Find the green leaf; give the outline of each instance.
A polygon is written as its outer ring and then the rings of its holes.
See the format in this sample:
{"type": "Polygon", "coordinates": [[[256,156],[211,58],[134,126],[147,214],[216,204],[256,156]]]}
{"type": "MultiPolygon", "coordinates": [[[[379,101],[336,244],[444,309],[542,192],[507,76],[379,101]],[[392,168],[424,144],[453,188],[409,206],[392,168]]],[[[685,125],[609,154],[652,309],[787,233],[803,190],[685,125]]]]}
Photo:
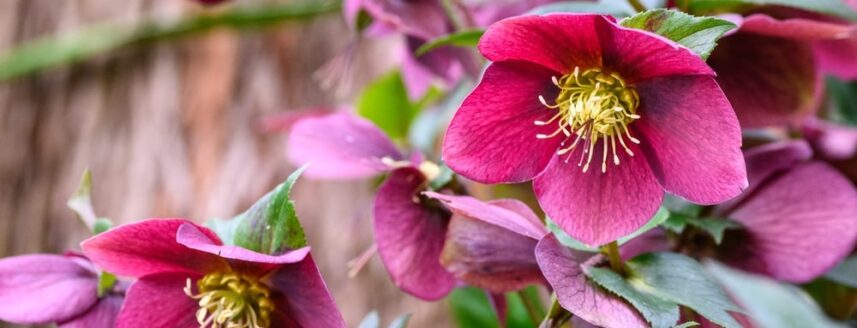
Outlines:
{"type": "Polygon", "coordinates": [[[110,273],[106,272],[102,272],[99,276],[97,288],[97,296],[101,297],[105,296],[115,285],[118,280],[116,276],[110,273]]]}
{"type": "Polygon", "coordinates": [[[293,186],[302,173],[309,166],[305,165],[291,174],[287,180],[261,199],[247,211],[235,219],[240,221],[234,233],[234,244],[241,247],[266,254],[278,254],[288,250],[301,248],[307,245],[305,234],[295,211],[295,206],[290,197],[290,193],[293,186]]]}
{"type": "Polygon", "coordinates": [[[363,319],[358,326],[358,328],[380,328],[380,317],[378,313],[379,312],[372,310],[374,311],[369,312],[363,319]]]}
{"type": "Polygon", "coordinates": [[[619,23],[626,27],[644,30],[658,34],[676,42],[692,50],[704,59],[708,57],[715,47],[719,38],[732,29],[736,28],[735,24],[729,21],[713,17],[697,17],[673,10],[663,9],[656,9],[643,12],[623,20],[619,23]]]}
{"type": "Polygon", "coordinates": [[[741,227],[737,222],[723,218],[705,217],[707,218],[694,218],[690,217],[687,222],[705,231],[711,235],[717,245],[721,244],[724,233],[727,229],[733,229],[741,227]]]}
{"type": "Polygon", "coordinates": [[[391,138],[401,140],[407,137],[409,128],[414,118],[421,108],[415,104],[411,103],[409,99],[399,71],[393,71],[381,77],[366,87],[358,98],[356,108],[359,115],[373,122],[391,138]]]}
{"type": "Polygon", "coordinates": [[[104,218],[97,218],[92,227],[92,230],[93,234],[99,234],[107,231],[113,227],[113,223],[111,220],[104,218]]]}
{"type": "Polygon", "coordinates": [[[437,48],[444,46],[471,47],[477,46],[479,40],[485,31],[481,29],[476,29],[472,30],[467,30],[453,33],[438,37],[427,42],[418,48],[415,52],[415,56],[421,56],[437,48]]]}
{"type": "Polygon", "coordinates": [[[186,36],[220,27],[247,28],[269,26],[287,21],[304,20],[321,14],[339,11],[340,5],[338,1],[311,1],[303,4],[290,4],[250,8],[246,7],[239,7],[215,13],[209,11],[173,21],[154,20],[131,26],[119,25],[103,25],[93,26],[58,37],[47,37],[19,46],[0,56],[0,81],[37,72],[48,68],[76,63],[100,54],[116,50],[120,48],[186,36]]]}
{"type": "Polygon", "coordinates": [[[626,280],[620,275],[608,269],[593,267],[586,270],[586,275],[604,288],[613,293],[618,295],[626,300],[633,305],[654,328],[668,328],[673,326],[680,318],[678,304],[665,300],[648,292],[645,288],[639,289],[633,284],[626,280]]]}
{"type": "Polygon", "coordinates": [[[619,17],[625,17],[633,15],[635,11],[627,2],[615,0],[603,0],[596,2],[568,1],[552,3],[536,7],[527,13],[533,15],[542,15],[552,13],[591,13],[604,14],[619,17]]]}
{"type": "Polygon", "coordinates": [[[817,328],[843,328],[846,326],[835,323],[826,317],[818,307],[810,302],[811,298],[798,289],[760,276],[742,273],[711,261],[706,267],[711,273],[745,309],[759,327],[796,328],[812,327],[817,328]]]}
{"type": "Polygon", "coordinates": [[[71,209],[93,234],[99,234],[112,228],[113,224],[109,219],[97,217],[95,213],[91,198],[92,182],[91,173],[89,169],[85,170],[80,182],[78,188],[69,199],[66,204],[71,209]]]}
{"type": "MultiPolygon", "coordinates": [[[[462,328],[485,327],[498,327],[500,326],[495,312],[487,297],[486,292],[480,289],[472,287],[456,288],[447,299],[451,308],[457,327],[462,328]]],[[[508,294],[506,297],[508,309],[507,310],[507,328],[531,328],[535,327],[528,317],[526,310],[521,300],[513,294],[508,294]]]]}
{"type": "MultiPolygon", "coordinates": [[[[561,229],[554,221],[549,218],[546,218],[546,223],[548,230],[554,234],[560,243],[568,247],[578,250],[590,252],[597,252],[601,251],[597,247],[593,247],[586,245],[570,236],[561,229]]],[[[645,233],[663,223],[670,217],[670,213],[664,208],[660,208],[658,211],[648,223],[630,235],[621,238],[617,241],[621,245],[645,233]]]]}
{"type": "Polygon", "coordinates": [[[857,288],[857,256],[853,256],[848,258],[847,258],[835,268],[825,274],[825,277],[840,284],[854,288],[857,288]]]}
{"type": "Polygon", "coordinates": [[[854,126],[857,125],[857,82],[845,82],[829,76],[826,81],[827,89],[827,114],[828,118],[836,122],[854,126]]]}
{"type": "Polygon", "coordinates": [[[648,253],[636,257],[626,262],[629,273],[628,281],[638,290],[643,290],[664,300],[688,307],[715,323],[727,328],[737,328],[741,327],[727,311],[741,312],[739,308],[730,300],[726,294],[700,264],[693,259],[684,255],[672,253],[648,253]]]}
{"type": "Polygon", "coordinates": [[[729,11],[733,10],[737,7],[749,5],[778,5],[792,7],[845,18],[853,20],[857,19],[857,13],[842,0],[692,0],[690,7],[691,11],[695,12],[711,10],[720,11],[729,11]]]}
{"type": "Polygon", "coordinates": [[[411,314],[403,314],[394,319],[388,327],[391,328],[406,328],[411,317],[411,314]]]}

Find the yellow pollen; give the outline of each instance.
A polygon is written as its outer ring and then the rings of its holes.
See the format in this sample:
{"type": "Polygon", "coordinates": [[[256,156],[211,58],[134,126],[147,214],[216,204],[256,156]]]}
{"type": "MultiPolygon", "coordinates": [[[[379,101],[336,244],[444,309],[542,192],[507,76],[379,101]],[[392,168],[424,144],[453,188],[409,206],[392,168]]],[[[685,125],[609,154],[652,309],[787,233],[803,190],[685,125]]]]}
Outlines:
{"type": "Polygon", "coordinates": [[[608,157],[612,157],[614,165],[620,165],[620,159],[617,150],[617,142],[630,157],[634,155],[625,140],[639,145],[640,141],[632,136],[628,127],[632,121],[640,118],[636,111],[639,106],[639,96],[635,88],[626,84],[622,77],[615,73],[607,73],[598,68],[592,68],[582,72],[576,67],[573,72],[558,79],[553,76],[552,81],[560,90],[554,104],[549,104],[543,96],[539,96],[539,101],[550,110],[557,110],[556,114],[546,121],[535,121],[534,125],[541,126],[556,124],[558,129],[549,134],[538,134],[536,138],[545,139],[557,137],[564,138],[557,155],[568,155],[565,160],[567,164],[572,156],[571,152],[584,140],[583,147],[578,164],[584,173],[588,171],[598,142],[603,141],[601,171],[606,173],[608,157]]]}
{"type": "Polygon", "coordinates": [[[187,284],[184,290],[185,294],[199,302],[199,308],[196,313],[196,317],[201,328],[266,328],[271,326],[271,315],[274,310],[274,305],[270,297],[270,291],[265,285],[256,279],[229,272],[230,273],[212,273],[205,276],[197,282],[198,293],[193,292],[191,279],[187,279],[187,284]]]}

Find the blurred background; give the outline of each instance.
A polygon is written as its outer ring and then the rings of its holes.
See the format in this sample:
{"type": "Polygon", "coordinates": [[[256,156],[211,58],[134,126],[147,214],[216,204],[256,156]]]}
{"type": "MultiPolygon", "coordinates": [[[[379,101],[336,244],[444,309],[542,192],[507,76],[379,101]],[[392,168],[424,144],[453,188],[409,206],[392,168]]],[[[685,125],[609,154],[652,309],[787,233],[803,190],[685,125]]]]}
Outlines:
{"type": "MultiPolygon", "coordinates": [[[[352,101],[354,94],[321,88],[316,71],[348,45],[354,33],[346,27],[337,8],[299,22],[273,20],[248,29],[216,28],[122,46],[76,62],[9,78],[9,72],[0,72],[0,183],[0,257],[37,252],[60,252],[79,249],[78,243],[90,234],[65,205],[87,167],[92,171],[95,213],[121,224],[150,217],[185,217],[200,222],[210,218],[228,218],[243,211],[295,169],[285,160],[285,143],[282,134],[267,132],[261,122],[270,115],[308,107],[329,107],[352,101]]],[[[384,323],[403,313],[411,313],[414,327],[449,327],[445,304],[421,302],[395,289],[376,256],[353,278],[349,278],[347,263],[371,245],[371,183],[321,182],[302,178],[294,191],[297,207],[316,260],[349,326],[355,326],[367,312],[378,309],[384,323]]],[[[278,5],[284,1],[243,0],[231,5],[209,9],[185,0],[0,0],[0,54],[36,38],[69,36],[92,26],[108,26],[81,48],[96,48],[122,34],[122,27],[153,21],[175,22],[216,13],[230,6],[278,5]]],[[[359,47],[354,82],[359,85],[385,72],[390,64],[387,40],[372,40],[359,47]]],[[[72,55],[40,49],[21,59],[23,67],[53,55],[75,58],[76,45],[69,45],[72,55]]]]}

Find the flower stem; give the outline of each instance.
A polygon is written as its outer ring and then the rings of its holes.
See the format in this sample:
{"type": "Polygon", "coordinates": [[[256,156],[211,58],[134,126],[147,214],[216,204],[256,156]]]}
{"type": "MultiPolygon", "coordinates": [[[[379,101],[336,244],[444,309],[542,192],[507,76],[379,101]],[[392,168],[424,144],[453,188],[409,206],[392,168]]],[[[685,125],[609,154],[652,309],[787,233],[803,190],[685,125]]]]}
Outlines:
{"type": "Polygon", "coordinates": [[[560,327],[571,319],[573,315],[572,313],[564,309],[559,303],[555,293],[554,293],[551,299],[552,299],[551,306],[546,316],[539,326],[539,328],[556,328],[560,327]]]}
{"type": "Polygon", "coordinates": [[[540,318],[544,317],[544,314],[542,314],[540,309],[526,293],[524,290],[521,290],[516,292],[516,293],[521,300],[526,310],[528,315],[533,323],[537,323],[540,322],[540,318]]]}
{"type": "Polygon", "coordinates": [[[646,11],[646,9],[644,5],[638,0],[628,0],[628,2],[637,12],[641,12],[646,11]]]}
{"type": "Polygon", "coordinates": [[[624,263],[620,255],[619,250],[618,241],[614,241],[601,248],[603,253],[604,252],[607,256],[612,270],[617,273],[624,276],[626,273],[626,268],[624,263]]]}

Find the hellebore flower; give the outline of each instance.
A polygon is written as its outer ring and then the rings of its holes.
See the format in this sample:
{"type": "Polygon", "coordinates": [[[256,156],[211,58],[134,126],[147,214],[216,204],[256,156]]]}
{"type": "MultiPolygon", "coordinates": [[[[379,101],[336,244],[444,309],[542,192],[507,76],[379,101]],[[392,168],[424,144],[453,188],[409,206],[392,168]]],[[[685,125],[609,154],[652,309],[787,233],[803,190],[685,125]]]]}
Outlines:
{"type": "Polygon", "coordinates": [[[117,318],[117,327],[346,327],[314,263],[307,247],[277,255],[260,254],[240,247],[224,245],[212,231],[183,219],[151,219],[122,226],[88,239],[82,245],[86,254],[97,264],[116,274],[138,278],[127,291],[126,301],[117,318]]]}
{"type": "Polygon", "coordinates": [[[809,159],[812,152],[804,141],[765,145],[751,150],[746,154],[750,188],[738,198],[715,208],[714,215],[729,218],[741,224],[742,228],[725,231],[723,243],[714,249],[712,256],[725,263],[747,271],[764,274],[783,281],[802,283],[812,280],[830,269],[851,252],[857,241],[857,191],[848,179],[826,163],[809,159]]]}
{"type": "Polygon", "coordinates": [[[480,52],[492,61],[475,90],[467,97],[450,124],[443,146],[443,158],[453,170],[463,176],[482,183],[513,183],[534,180],[534,190],[544,211],[571,236],[589,245],[601,245],[637,230],[656,212],[666,191],[700,204],[715,204],[736,196],[747,184],[741,149],[741,134],[735,114],[713,77],[714,73],[701,58],[688,49],[652,33],[622,27],[611,17],[599,15],[553,14],[510,18],[490,26],[478,44],[480,52]]]}
{"type": "Polygon", "coordinates": [[[626,328],[649,327],[646,321],[634,308],[619,297],[605,290],[587,279],[585,272],[589,268],[606,261],[602,255],[596,255],[581,263],[579,259],[589,255],[577,254],[570,249],[559,243],[555,236],[548,234],[536,245],[536,257],[545,277],[554,290],[561,306],[587,322],[600,327],[621,327],[626,328]]]}
{"type": "Polygon", "coordinates": [[[427,192],[426,196],[439,201],[453,213],[448,229],[440,261],[446,269],[458,279],[470,285],[478,287],[495,294],[518,290],[532,284],[545,282],[535,258],[535,248],[538,241],[548,233],[541,221],[525,203],[511,199],[496,200],[486,203],[468,196],[456,196],[427,192]]]}
{"type": "Polygon", "coordinates": [[[0,320],[20,324],[43,324],[56,323],[60,328],[85,327],[113,327],[123,299],[121,292],[114,287],[106,291],[99,297],[98,272],[93,264],[85,257],[74,255],[33,254],[11,257],[0,260],[0,305],[0,320]]]}
{"type": "Polygon", "coordinates": [[[816,112],[821,103],[824,85],[823,73],[831,74],[843,79],[857,79],[857,26],[850,23],[819,15],[783,7],[763,7],[764,9],[736,21],[741,26],[736,33],[721,39],[708,61],[717,74],[717,81],[734,107],[742,127],[761,127],[777,125],[799,125],[806,118],[816,112]]]}
{"type": "Polygon", "coordinates": [[[810,119],[803,126],[804,137],[808,140],[817,154],[827,160],[837,161],[852,158],[857,152],[857,127],[844,125],[818,119],[810,119]]]}

